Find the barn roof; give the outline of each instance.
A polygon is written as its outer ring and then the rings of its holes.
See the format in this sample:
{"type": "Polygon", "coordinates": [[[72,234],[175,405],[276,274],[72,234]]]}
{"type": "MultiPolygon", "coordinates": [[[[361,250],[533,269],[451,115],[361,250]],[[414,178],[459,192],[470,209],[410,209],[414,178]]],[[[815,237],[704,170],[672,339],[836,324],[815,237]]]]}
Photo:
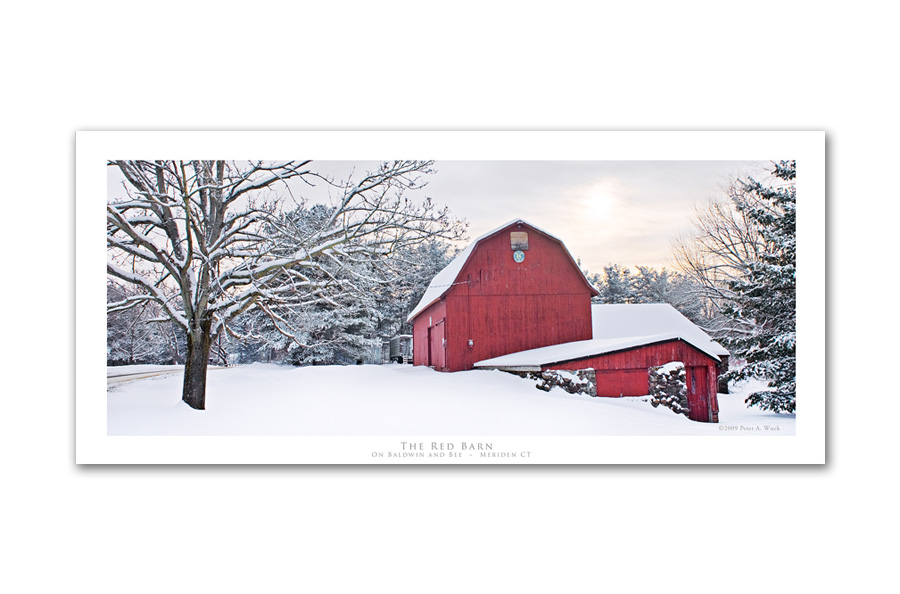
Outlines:
{"type": "Polygon", "coordinates": [[[475,367],[539,368],[543,365],[565,362],[673,340],[682,340],[718,361],[729,354],[727,350],[712,339],[701,329],[668,304],[616,304],[612,305],[592,305],[593,339],[554,345],[510,354],[474,363],[475,367]]]}
{"type": "Polygon", "coordinates": [[[558,242],[568,254],[568,250],[560,239],[538,227],[522,219],[514,219],[478,237],[463,250],[442,270],[433,278],[420,301],[407,317],[408,322],[412,321],[416,316],[441,298],[453,285],[462,269],[478,243],[517,223],[522,223],[558,242]]]}

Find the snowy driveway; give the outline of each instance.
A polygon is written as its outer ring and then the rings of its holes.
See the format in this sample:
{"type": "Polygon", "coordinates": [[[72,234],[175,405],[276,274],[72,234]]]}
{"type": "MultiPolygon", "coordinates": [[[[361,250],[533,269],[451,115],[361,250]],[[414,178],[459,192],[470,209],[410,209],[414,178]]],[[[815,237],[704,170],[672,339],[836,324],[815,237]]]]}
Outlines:
{"type": "MultiPolygon", "coordinates": [[[[183,373],[184,365],[130,365],[126,366],[107,367],[107,386],[115,385],[135,380],[166,375],[183,373]]],[[[215,366],[210,366],[208,370],[218,370],[223,368],[215,366]]]]}

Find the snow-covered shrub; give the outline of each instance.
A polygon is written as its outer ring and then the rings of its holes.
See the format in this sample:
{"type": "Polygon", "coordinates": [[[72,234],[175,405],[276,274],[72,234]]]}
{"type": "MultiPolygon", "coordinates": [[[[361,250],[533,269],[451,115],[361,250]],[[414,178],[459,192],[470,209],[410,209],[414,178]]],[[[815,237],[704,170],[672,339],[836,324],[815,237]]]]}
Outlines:
{"type": "Polygon", "coordinates": [[[573,394],[586,394],[592,396],[596,395],[596,375],[593,369],[590,368],[576,371],[554,370],[549,370],[538,373],[531,374],[533,379],[537,379],[537,383],[536,387],[541,390],[549,392],[554,386],[558,386],[567,392],[573,394]]]}
{"type": "Polygon", "coordinates": [[[687,396],[686,373],[684,363],[675,361],[658,367],[649,368],[649,381],[651,400],[651,405],[655,408],[661,404],[677,413],[689,416],[689,406],[687,396]]]}

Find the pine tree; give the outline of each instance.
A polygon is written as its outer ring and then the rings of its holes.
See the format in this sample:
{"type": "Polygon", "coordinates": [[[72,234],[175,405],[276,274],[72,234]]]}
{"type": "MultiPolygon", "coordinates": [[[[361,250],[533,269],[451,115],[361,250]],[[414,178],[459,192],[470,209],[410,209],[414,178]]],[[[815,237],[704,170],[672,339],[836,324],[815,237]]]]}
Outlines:
{"type": "Polygon", "coordinates": [[[754,223],[758,231],[762,248],[754,261],[748,262],[742,276],[727,283],[732,295],[722,311],[738,327],[751,329],[724,339],[733,354],[746,360],[746,366],[728,372],[728,380],[738,380],[752,377],[768,379],[768,389],[751,394],[746,401],[749,405],[776,412],[794,412],[796,404],[796,244],[795,236],[796,216],[795,161],[782,161],[775,164],[773,174],[784,183],[769,188],[754,179],[740,183],[743,191],[732,194],[736,209],[754,223]]]}
{"type": "Polygon", "coordinates": [[[672,287],[669,281],[670,277],[668,272],[664,267],[660,272],[651,267],[637,265],[638,274],[633,279],[634,303],[668,303],[672,300],[670,295],[672,287]]]}
{"type": "MultiPolygon", "coordinates": [[[[324,282],[329,277],[352,276],[355,290],[333,295],[327,300],[319,300],[301,307],[285,309],[279,312],[277,318],[263,306],[239,316],[231,325],[232,334],[240,338],[233,343],[234,360],[243,363],[259,361],[301,365],[369,363],[380,359],[381,340],[401,333],[411,333],[411,328],[405,323],[406,315],[420,299],[430,279],[448,264],[453,254],[449,243],[434,239],[379,256],[378,267],[365,260],[344,264],[338,269],[327,258],[320,261],[321,270],[309,270],[309,280],[324,282]]],[[[295,209],[286,215],[292,228],[304,233],[314,232],[333,213],[332,209],[322,205],[295,209]]]]}
{"type": "Polygon", "coordinates": [[[594,301],[605,304],[633,303],[635,298],[632,273],[628,268],[621,267],[617,264],[611,264],[604,267],[603,277],[597,274],[590,276],[589,280],[600,292],[600,296],[594,301]]]}

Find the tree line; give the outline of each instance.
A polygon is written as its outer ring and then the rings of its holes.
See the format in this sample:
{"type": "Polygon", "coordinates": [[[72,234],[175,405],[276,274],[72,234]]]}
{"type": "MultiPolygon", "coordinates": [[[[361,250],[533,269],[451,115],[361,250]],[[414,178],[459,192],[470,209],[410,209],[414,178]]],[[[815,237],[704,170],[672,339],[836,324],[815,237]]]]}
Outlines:
{"type": "Polygon", "coordinates": [[[593,299],[593,303],[617,304],[636,303],[669,303],[694,323],[711,333],[715,332],[717,313],[708,301],[704,299],[702,289],[689,275],[674,271],[638,265],[634,269],[618,264],[609,264],[599,273],[584,271],[589,281],[601,294],[593,299]]]}
{"type": "MultiPolygon", "coordinates": [[[[252,310],[231,321],[232,331],[218,334],[210,346],[210,362],[221,366],[259,362],[305,365],[347,364],[381,362],[381,339],[413,331],[405,316],[418,303],[431,279],[448,264],[457,250],[445,241],[431,240],[406,252],[403,256],[405,272],[388,285],[383,285],[342,306],[323,303],[293,310],[280,320],[281,328],[263,310],[252,310]],[[293,334],[282,331],[288,326],[294,329],[293,334]]],[[[184,364],[186,355],[186,337],[183,331],[163,314],[159,305],[151,301],[123,310],[109,311],[107,318],[107,365],[156,364],[184,364]]],[[[139,293],[134,286],[107,279],[107,299],[109,303],[122,302],[139,293]]]]}

